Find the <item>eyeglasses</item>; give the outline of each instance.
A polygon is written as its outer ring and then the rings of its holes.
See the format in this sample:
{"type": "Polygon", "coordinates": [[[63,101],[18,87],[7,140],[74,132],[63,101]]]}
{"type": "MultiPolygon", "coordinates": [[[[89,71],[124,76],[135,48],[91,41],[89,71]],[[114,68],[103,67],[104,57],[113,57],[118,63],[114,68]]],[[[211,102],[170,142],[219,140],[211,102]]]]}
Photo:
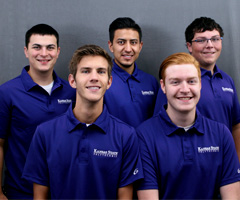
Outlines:
{"type": "Polygon", "coordinates": [[[216,44],[218,44],[222,41],[223,37],[213,37],[209,39],[205,38],[201,38],[191,41],[192,42],[196,42],[198,44],[202,45],[206,45],[210,39],[211,43],[216,44]]]}

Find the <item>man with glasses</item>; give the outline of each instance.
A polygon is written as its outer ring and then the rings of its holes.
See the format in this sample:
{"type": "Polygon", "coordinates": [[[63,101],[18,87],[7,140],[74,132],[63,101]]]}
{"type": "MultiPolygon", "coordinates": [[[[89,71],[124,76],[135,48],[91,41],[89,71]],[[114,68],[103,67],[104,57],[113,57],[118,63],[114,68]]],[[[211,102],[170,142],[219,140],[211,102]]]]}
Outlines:
{"type": "MultiPolygon", "coordinates": [[[[187,27],[185,32],[186,44],[190,54],[195,57],[198,62],[200,63],[201,71],[202,84],[201,97],[197,107],[201,113],[207,117],[222,123],[226,125],[232,133],[234,140],[239,159],[240,161],[240,110],[239,103],[235,86],[233,81],[231,77],[217,67],[216,62],[219,57],[221,53],[222,47],[222,41],[224,33],[222,27],[212,19],[207,17],[201,17],[196,19],[187,27]]],[[[160,89],[155,108],[155,113],[159,112],[161,106],[166,103],[166,98],[160,89]]]]}

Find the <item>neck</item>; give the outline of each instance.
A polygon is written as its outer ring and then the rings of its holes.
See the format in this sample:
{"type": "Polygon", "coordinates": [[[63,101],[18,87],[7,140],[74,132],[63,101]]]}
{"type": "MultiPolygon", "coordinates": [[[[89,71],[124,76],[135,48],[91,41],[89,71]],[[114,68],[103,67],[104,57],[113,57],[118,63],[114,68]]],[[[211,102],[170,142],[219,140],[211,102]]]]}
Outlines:
{"type": "Polygon", "coordinates": [[[213,65],[209,65],[205,66],[207,65],[204,66],[200,65],[200,67],[209,71],[211,71],[212,76],[214,73],[215,62],[213,65]]]}
{"type": "Polygon", "coordinates": [[[114,59],[115,63],[122,69],[131,75],[133,73],[134,69],[134,63],[130,66],[126,66],[122,65],[117,61],[114,59]]]}
{"type": "Polygon", "coordinates": [[[92,103],[90,102],[86,103],[80,102],[77,98],[76,103],[76,104],[73,110],[73,112],[76,118],[82,123],[91,124],[96,121],[98,117],[99,117],[103,110],[103,100],[99,101],[101,102],[94,103],[96,102],[92,103]]]}
{"type": "Polygon", "coordinates": [[[185,127],[189,126],[194,123],[195,119],[196,111],[196,109],[193,110],[189,112],[180,112],[176,113],[176,112],[173,113],[167,109],[166,111],[169,117],[174,124],[179,127],[185,127]]]}
{"type": "Polygon", "coordinates": [[[42,72],[38,73],[35,71],[31,69],[31,68],[30,66],[28,73],[34,82],[38,84],[39,85],[44,86],[50,84],[52,81],[53,83],[53,71],[50,71],[42,73],[40,73],[42,72]]]}

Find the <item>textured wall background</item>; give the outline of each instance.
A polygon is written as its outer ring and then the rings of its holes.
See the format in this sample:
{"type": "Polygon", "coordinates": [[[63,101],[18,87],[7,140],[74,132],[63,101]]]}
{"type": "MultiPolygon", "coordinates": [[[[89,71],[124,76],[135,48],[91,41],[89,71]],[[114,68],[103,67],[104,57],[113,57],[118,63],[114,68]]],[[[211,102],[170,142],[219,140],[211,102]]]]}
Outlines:
{"type": "Polygon", "coordinates": [[[40,0],[0,0],[0,73],[0,85],[20,74],[23,67],[29,63],[23,52],[25,32],[34,25],[40,23],[46,23],[54,27],[60,33],[60,42],[61,52],[55,69],[62,78],[67,79],[68,73],[68,63],[73,53],[79,46],[90,43],[99,45],[108,50],[107,42],[108,40],[108,26],[115,18],[126,16],[133,18],[142,28],[143,32],[143,49],[137,62],[139,67],[145,71],[157,77],[159,67],[164,58],[173,53],[178,52],[187,52],[185,45],[184,34],[185,28],[196,18],[202,16],[207,16],[215,19],[221,25],[224,30],[225,36],[224,35],[222,55],[217,63],[219,67],[230,75],[234,79],[238,92],[240,96],[240,82],[239,78],[240,72],[240,25],[239,21],[240,17],[240,0],[174,0],[40,0]]]}

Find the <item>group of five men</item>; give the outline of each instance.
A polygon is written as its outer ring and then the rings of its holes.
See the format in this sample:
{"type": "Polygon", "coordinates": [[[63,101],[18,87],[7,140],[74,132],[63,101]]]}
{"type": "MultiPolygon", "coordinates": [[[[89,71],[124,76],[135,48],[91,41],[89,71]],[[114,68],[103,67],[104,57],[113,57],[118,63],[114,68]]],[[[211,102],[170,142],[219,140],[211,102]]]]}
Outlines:
{"type": "Polygon", "coordinates": [[[203,16],[193,21],[186,30],[186,44],[190,53],[176,53],[165,59],[161,65],[159,73],[160,87],[156,79],[138,68],[136,62],[143,45],[141,28],[130,18],[118,18],[109,25],[109,48],[114,56],[113,61],[105,50],[95,45],[84,45],[75,51],[69,65],[68,83],[57,76],[53,69],[60,52],[58,33],[51,27],[45,24],[36,25],[27,31],[24,52],[30,64],[24,68],[21,75],[1,85],[0,90],[0,176],[1,179],[4,160],[6,165],[3,189],[0,193],[0,199],[76,199],[132,199],[136,190],[139,199],[216,199],[220,193],[222,199],[240,199],[240,170],[238,157],[240,149],[239,133],[240,111],[236,90],[232,79],[215,65],[221,52],[223,35],[223,29],[213,20],[203,16]]]}

